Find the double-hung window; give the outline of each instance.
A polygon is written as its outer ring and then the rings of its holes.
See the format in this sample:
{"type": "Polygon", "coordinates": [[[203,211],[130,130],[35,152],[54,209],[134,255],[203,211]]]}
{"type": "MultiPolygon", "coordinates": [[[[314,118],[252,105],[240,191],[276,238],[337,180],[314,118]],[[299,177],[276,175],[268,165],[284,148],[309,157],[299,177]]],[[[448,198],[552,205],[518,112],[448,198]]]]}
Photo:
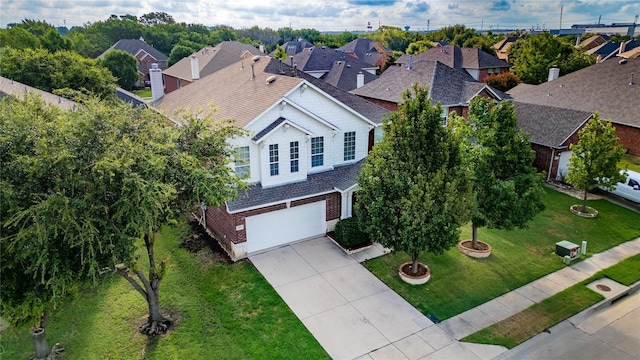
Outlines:
{"type": "Polygon", "coordinates": [[[235,171],[238,176],[243,177],[250,175],[250,150],[249,146],[245,146],[236,148],[235,157],[235,171]]]}
{"type": "Polygon", "coordinates": [[[355,158],[356,133],[357,132],[346,132],[344,135],[344,161],[354,160],[355,158]]]}
{"type": "Polygon", "coordinates": [[[275,176],[279,175],[279,161],[278,144],[270,144],[269,147],[269,154],[270,174],[271,176],[275,176]]]}
{"type": "Polygon", "coordinates": [[[290,173],[294,173],[299,171],[299,142],[297,141],[293,141],[295,142],[290,142],[290,173]]]}
{"type": "Polygon", "coordinates": [[[323,137],[315,137],[311,139],[311,167],[324,166],[324,157],[323,159],[324,151],[324,146],[323,137]]]}

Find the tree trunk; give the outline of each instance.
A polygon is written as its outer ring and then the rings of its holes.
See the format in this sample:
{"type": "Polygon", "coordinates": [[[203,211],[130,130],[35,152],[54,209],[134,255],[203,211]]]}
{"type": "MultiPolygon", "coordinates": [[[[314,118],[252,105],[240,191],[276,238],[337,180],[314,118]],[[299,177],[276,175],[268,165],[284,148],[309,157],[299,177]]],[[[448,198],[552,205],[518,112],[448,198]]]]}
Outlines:
{"type": "Polygon", "coordinates": [[[588,191],[585,187],[583,201],[581,212],[583,213],[586,213],[587,211],[587,201],[588,191]]]}
{"type": "Polygon", "coordinates": [[[412,266],[411,273],[414,275],[418,273],[418,257],[419,253],[417,251],[413,251],[412,254],[412,266]]]}
{"type": "Polygon", "coordinates": [[[158,290],[150,287],[147,291],[147,299],[149,314],[147,322],[140,327],[140,332],[153,336],[165,333],[174,321],[171,318],[165,317],[161,312],[159,304],[158,290]]]}
{"type": "Polygon", "coordinates": [[[477,232],[478,228],[476,224],[472,222],[472,248],[474,249],[478,249],[477,240],[477,232]]]}
{"type": "Polygon", "coordinates": [[[41,327],[33,329],[32,335],[36,351],[34,359],[39,360],[47,359],[50,354],[50,349],[47,343],[45,329],[41,327]]]}

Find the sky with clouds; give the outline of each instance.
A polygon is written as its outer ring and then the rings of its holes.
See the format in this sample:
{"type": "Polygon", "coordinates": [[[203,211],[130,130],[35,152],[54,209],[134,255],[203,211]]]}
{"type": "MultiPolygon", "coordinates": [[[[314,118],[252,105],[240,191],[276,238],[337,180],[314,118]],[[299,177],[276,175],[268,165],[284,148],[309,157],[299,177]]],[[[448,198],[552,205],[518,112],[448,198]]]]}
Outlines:
{"type": "Polygon", "coordinates": [[[106,20],[111,14],[120,15],[129,14],[137,16],[152,12],[165,12],[171,14],[176,21],[210,26],[222,24],[237,28],[250,27],[256,25],[275,29],[290,26],[294,29],[313,28],[321,31],[366,30],[369,22],[374,30],[381,24],[401,27],[410,26],[410,30],[434,30],[448,25],[461,24],[478,29],[502,29],[559,28],[562,5],[562,28],[568,28],[573,24],[597,23],[599,18],[602,23],[632,23],[640,10],[640,0],[493,0],[489,1],[465,0],[279,0],[41,0],[0,0],[0,27],[26,19],[43,20],[55,26],[80,26],[86,23],[106,20]]]}

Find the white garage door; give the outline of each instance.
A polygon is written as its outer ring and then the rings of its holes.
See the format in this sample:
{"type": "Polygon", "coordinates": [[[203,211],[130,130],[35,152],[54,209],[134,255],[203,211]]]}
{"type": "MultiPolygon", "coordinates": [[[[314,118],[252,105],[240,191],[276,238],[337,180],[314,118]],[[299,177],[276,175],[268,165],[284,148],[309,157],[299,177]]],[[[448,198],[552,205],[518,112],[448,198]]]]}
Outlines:
{"type": "Polygon", "coordinates": [[[571,157],[572,153],[572,151],[565,151],[561,153],[560,152],[560,157],[558,167],[558,171],[556,176],[556,180],[560,180],[565,176],[567,175],[568,171],[569,158],[571,157]]]}
{"type": "Polygon", "coordinates": [[[253,216],[246,217],[247,252],[251,253],[284,244],[311,237],[325,234],[326,230],[326,202],[322,201],[313,203],[253,216]]]}

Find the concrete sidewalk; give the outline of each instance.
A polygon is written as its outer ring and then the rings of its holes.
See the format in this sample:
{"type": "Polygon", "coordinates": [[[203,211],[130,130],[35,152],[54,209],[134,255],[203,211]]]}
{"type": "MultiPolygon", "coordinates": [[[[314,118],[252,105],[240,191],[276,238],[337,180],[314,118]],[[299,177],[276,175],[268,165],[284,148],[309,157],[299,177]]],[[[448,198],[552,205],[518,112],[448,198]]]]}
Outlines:
{"type": "MultiPolygon", "coordinates": [[[[486,327],[494,324],[524,310],[530,306],[558,293],[590,277],[602,269],[609,267],[627,258],[640,253],[640,237],[622,244],[577,263],[545,276],[479,306],[437,324],[448,333],[458,340],[486,327]]],[[[613,295],[629,290],[625,286],[606,283],[613,288],[613,295]]],[[[602,293],[606,296],[612,295],[609,293],[602,293]]]]}

